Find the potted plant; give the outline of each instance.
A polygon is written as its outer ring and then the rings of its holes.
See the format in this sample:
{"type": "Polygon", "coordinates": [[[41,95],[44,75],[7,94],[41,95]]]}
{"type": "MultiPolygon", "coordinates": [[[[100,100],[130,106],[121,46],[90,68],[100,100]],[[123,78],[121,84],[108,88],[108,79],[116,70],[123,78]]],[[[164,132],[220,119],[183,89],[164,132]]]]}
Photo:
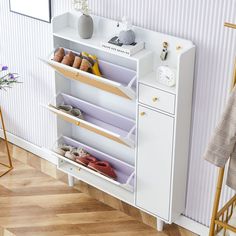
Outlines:
{"type": "Polygon", "coordinates": [[[76,10],[80,11],[82,14],[79,19],[78,24],[78,29],[80,37],[84,39],[88,39],[92,37],[93,33],[93,20],[91,16],[89,15],[90,11],[88,5],[88,0],[73,0],[73,5],[75,9],[76,10]]]}

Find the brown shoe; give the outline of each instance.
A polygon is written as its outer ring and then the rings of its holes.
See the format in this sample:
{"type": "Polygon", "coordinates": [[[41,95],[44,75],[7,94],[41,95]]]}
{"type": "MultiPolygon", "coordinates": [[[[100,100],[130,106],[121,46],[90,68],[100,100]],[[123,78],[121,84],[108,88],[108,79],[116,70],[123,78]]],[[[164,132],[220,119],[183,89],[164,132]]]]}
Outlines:
{"type": "Polygon", "coordinates": [[[69,66],[72,66],[75,59],[75,54],[71,51],[66,55],[65,55],[61,63],[69,66]]]}
{"type": "Polygon", "coordinates": [[[73,67],[77,69],[79,69],[82,61],[82,58],[78,56],[75,56],[75,58],[74,62],[72,66],[73,67]]]}
{"type": "Polygon", "coordinates": [[[95,162],[90,162],[88,165],[88,167],[106,176],[115,180],[117,177],[115,172],[108,162],[104,161],[99,161],[95,162]]]}
{"type": "Polygon", "coordinates": [[[87,72],[92,66],[92,65],[88,59],[87,58],[83,58],[80,66],[80,70],[87,72]]]}
{"type": "Polygon", "coordinates": [[[65,56],[65,52],[64,48],[59,48],[55,51],[53,60],[57,62],[61,62],[62,61],[64,56],[65,56]]]}

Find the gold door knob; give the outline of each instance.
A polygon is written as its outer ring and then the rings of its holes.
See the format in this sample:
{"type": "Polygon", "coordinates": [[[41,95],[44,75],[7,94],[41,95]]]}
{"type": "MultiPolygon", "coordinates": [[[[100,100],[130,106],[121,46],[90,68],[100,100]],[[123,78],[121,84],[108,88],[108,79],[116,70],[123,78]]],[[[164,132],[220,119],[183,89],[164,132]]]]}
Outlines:
{"type": "Polygon", "coordinates": [[[158,100],[160,99],[158,97],[154,97],[152,98],[153,102],[159,101],[158,100]]]}
{"type": "Polygon", "coordinates": [[[140,112],[140,115],[143,116],[147,113],[144,112],[140,112]]]}

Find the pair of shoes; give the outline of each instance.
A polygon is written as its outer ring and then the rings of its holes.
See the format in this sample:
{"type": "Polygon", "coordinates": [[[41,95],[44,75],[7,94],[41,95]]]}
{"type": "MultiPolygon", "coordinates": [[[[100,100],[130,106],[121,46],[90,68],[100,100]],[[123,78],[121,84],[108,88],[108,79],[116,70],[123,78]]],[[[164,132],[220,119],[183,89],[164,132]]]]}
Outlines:
{"type": "Polygon", "coordinates": [[[71,160],[76,161],[76,158],[80,157],[81,155],[80,149],[78,148],[74,148],[70,151],[65,153],[65,157],[66,157],[71,160]]]}
{"type": "Polygon", "coordinates": [[[85,155],[86,156],[76,158],[75,161],[78,162],[78,163],[88,167],[99,173],[104,175],[115,180],[117,177],[115,172],[111,166],[107,161],[100,161],[98,160],[94,157],[89,154],[85,155]]]}
{"type": "Polygon", "coordinates": [[[54,151],[58,154],[62,156],[64,156],[71,160],[75,161],[76,156],[74,155],[74,151],[75,151],[74,147],[68,145],[62,144],[60,144],[60,145],[54,148],[54,151]]]}
{"type": "Polygon", "coordinates": [[[80,109],[76,108],[74,108],[70,105],[60,105],[56,108],[58,109],[65,112],[78,118],[83,119],[83,115],[80,109]]]}
{"type": "Polygon", "coordinates": [[[68,152],[72,151],[73,147],[68,145],[62,144],[58,145],[60,146],[54,147],[54,151],[58,154],[62,156],[65,156],[66,152],[70,151],[68,152]]]}
{"type": "Polygon", "coordinates": [[[60,63],[79,69],[82,61],[82,58],[71,51],[69,51],[66,55],[64,48],[58,48],[54,53],[54,55],[53,60],[60,63]]]}
{"type": "Polygon", "coordinates": [[[82,63],[80,67],[80,70],[86,71],[91,70],[93,74],[97,75],[98,76],[102,76],[100,70],[99,71],[98,61],[97,57],[94,55],[89,54],[85,52],[82,52],[82,63]]]}
{"type": "Polygon", "coordinates": [[[75,147],[64,144],[60,144],[59,146],[54,147],[54,151],[59,154],[59,155],[64,156],[69,159],[74,161],[77,159],[75,158],[83,157],[89,155],[89,154],[82,149],[81,151],[81,148],[75,148],[75,147]]]}
{"type": "Polygon", "coordinates": [[[54,147],[54,151],[59,154],[59,155],[64,156],[69,159],[87,167],[97,172],[115,180],[116,180],[117,176],[115,172],[109,163],[110,162],[104,161],[100,161],[96,158],[91,155],[82,148],[76,148],[68,145],[62,144],[58,145],[60,146],[54,147]]]}
{"type": "Polygon", "coordinates": [[[54,52],[54,56],[53,60],[60,63],[70,66],[72,66],[74,62],[75,58],[75,54],[71,51],[70,52],[66,54],[64,48],[59,48],[54,52]]]}
{"type": "Polygon", "coordinates": [[[66,55],[64,48],[59,48],[55,51],[53,60],[55,61],[66,65],[71,66],[74,68],[79,69],[86,72],[90,72],[90,71],[94,74],[98,76],[101,76],[101,73],[99,69],[97,57],[93,55],[91,55],[85,52],[82,52],[81,55],[77,55],[71,51],[69,51],[66,55]]]}

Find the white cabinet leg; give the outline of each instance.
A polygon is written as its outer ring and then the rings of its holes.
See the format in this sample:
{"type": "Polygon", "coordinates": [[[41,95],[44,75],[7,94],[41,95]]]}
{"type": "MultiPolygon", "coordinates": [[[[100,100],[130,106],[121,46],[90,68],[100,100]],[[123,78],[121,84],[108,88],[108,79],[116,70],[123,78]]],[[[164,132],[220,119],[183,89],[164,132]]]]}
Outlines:
{"type": "Polygon", "coordinates": [[[68,175],[68,185],[71,187],[75,186],[74,185],[74,177],[70,175],[68,175]]]}
{"type": "Polygon", "coordinates": [[[163,231],[164,221],[161,220],[157,218],[157,231],[163,231]]]}

